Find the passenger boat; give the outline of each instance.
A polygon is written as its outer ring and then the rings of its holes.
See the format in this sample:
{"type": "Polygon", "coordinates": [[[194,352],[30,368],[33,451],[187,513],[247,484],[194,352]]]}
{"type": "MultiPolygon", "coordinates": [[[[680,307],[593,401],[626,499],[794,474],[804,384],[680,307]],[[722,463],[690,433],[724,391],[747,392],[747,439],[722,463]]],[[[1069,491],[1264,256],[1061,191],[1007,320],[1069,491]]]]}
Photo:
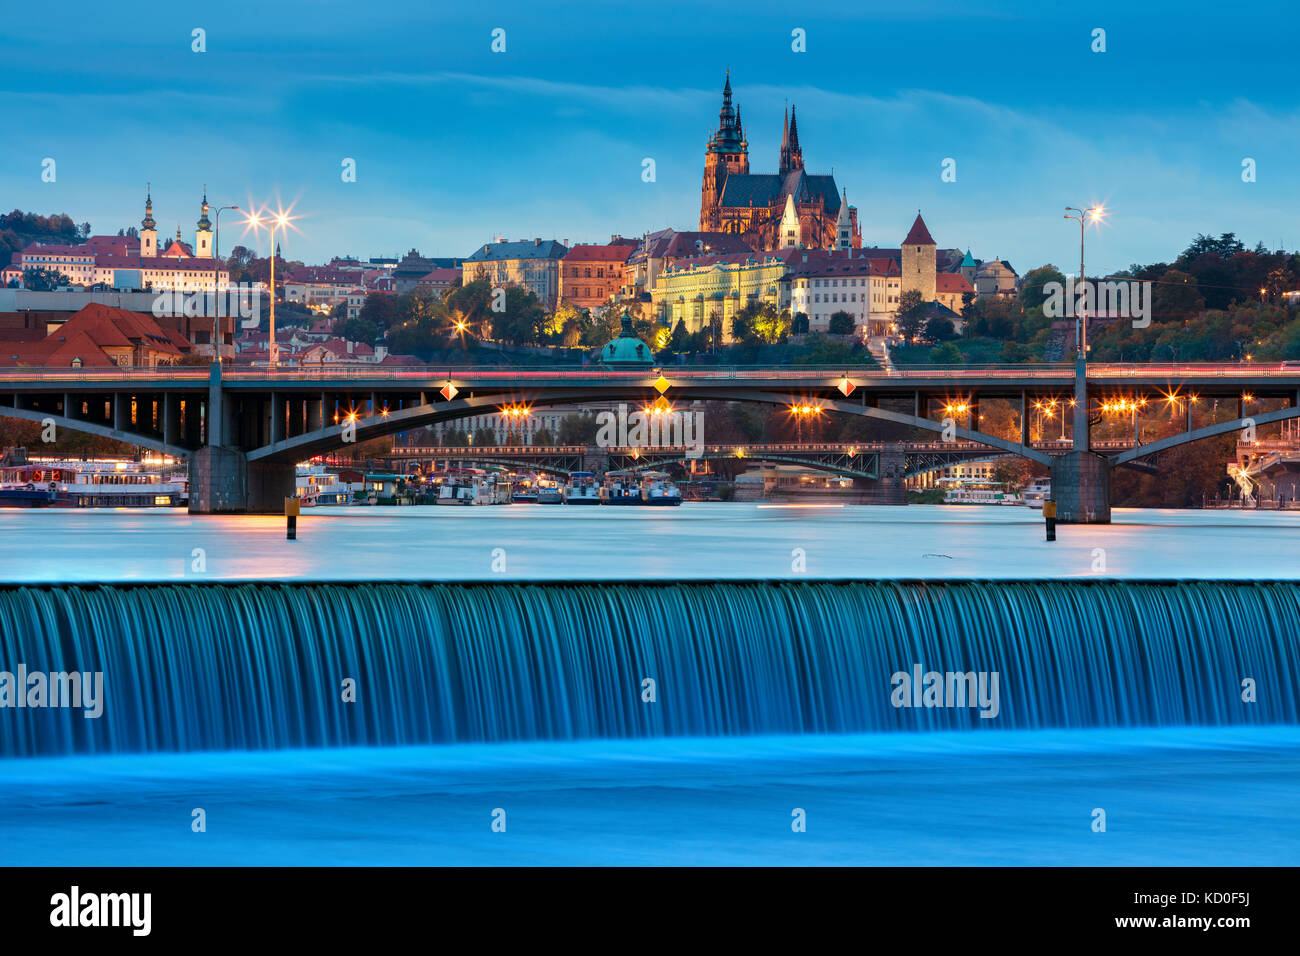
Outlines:
{"type": "Polygon", "coordinates": [[[46,481],[48,469],[35,466],[17,466],[0,469],[0,507],[74,507],[68,498],[59,494],[57,477],[46,481]]]}
{"type": "Polygon", "coordinates": [[[179,506],[188,500],[188,480],[148,470],[144,464],[137,462],[91,460],[87,461],[37,461],[0,469],[0,507],[123,507],[142,508],[179,506]]]}
{"type": "Polygon", "coordinates": [[[530,476],[516,478],[511,487],[512,503],[521,504],[538,504],[538,489],[536,479],[530,476]]]}
{"type": "Polygon", "coordinates": [[[296,477],[296,493],[302,507],[312,507],[320,505],[347,505],[353,500],[353,491],[361,485],[344,481],[339,474],[330,471],[323,465],[298,465],[296,477]]]}
{"type": "Polygon", "coordinates": [[[999,488],[971,488],[959,487],[946,490],[944,494],[944,504],[1017,506],[1024,503],[1015,491],[1005,491],[999,488]]]}
{"type": "Polygon", "coordinates": [[[644,472],[642,476],[640,504],[647,506],[676,506],[682,504],[682,496],[680,491],[665,472],[644,472]]]}
{"type": "Polygon", "coordinates": [[[472,505],[477,503],[477,490],[475,484],[476,472],[472,469],[457,469],[447,473],[438,487],[437,505],[472,505]]]}
{"type": "Polygon", "coordinates": [[[536,484],[536,500],[538,504],[546,505],[551,504],[562,504],[564,500],[563,490],[555,480],[544,477],[539,477],[536,484]]]}
{"type": "Polygon", "coordinates": [[[512,500],[512,485],[505,474],[489,474],[477,477],[474,483],[476,495],[475,504],[488,505],[510,504],[512,500]]]}
{"type": "Polygon", "coordinates": [[[1051,477],[1040,477],[1032,479],[1022,490],[1021,495],[1023,503],[1030,508],[1041,509],[1044,503],[1051,494],[1051,477]]]}
{"type": "Polygon", "coordinates": [[[641,489],[638,474],[631,471],[613,471],[605,474],[600,493],[602,504],[615,506],[638,505],[642,503],[641,489]]]}
{"type": "Polygon", "coordinates": [[[564,503],[570,505],[599,505],[601,501],[599,482],[594,474],[589,472],[572,472],[564,488],[564,503]]]}

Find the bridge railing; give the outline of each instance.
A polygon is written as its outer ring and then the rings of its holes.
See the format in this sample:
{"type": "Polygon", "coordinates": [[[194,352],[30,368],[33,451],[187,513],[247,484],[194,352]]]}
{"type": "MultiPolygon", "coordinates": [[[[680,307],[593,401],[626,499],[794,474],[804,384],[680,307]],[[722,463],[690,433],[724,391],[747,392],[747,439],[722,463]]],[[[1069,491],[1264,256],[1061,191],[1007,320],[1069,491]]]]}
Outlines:
{"type": "MultiPolygon", "coordinates": [[[[522,383],[588,381],[636,383],[663,375],[673,383],[733,381],[808,381],[822,378],[828,386],[847,376],[858,381],[942,378],[969,379],[1067,379],[1073,376],[1072,366],[1032,364],[946,365],[913,365],[888,369],[860,366],[665,366],[647,369],[607,369],[592,365],[532,367],[504,366],[369,366],[353,363],[304,367],[226,365],[221,376],[230,382],[313,381],[469,382],[507,378],[522,383]]],[[[1087,366],[1090,380],[1125,379],[1156,376],[1170,378],[1208,376],[1232,379],[1300,378],[1300,362],[1252,363],[1155,363],[1137,364],[1097,363],[1087,366]]],[[[0,367],[0,382],[32,381],[70,383],[91,383],[122,380],[134,382],[205,382],[210,376],[207,366],[160,366],[147,368],[78,368],[0,367]]]]}

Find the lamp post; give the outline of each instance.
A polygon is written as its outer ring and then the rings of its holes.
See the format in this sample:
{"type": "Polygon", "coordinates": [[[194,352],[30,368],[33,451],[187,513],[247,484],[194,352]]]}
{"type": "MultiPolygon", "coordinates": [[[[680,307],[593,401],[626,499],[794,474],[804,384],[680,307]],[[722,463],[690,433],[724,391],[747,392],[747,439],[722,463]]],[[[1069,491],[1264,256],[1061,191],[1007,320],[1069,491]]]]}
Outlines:
{"type": "MultiPolygon", "coordinates": [[[[1076,337],[1077,351],[1075,377],[1075,405],[1073,447],[1074,451],[1087,451],[1089,446],[1088,409],[1086,377],[1087,345],[1087,320],[1086,306],[1076,318],[1076,337]]],[[[1086,208],[1066,207],[1064,218],[1077,221],[1080,225],[1080,259],[1079,284],[1085,283],[1084,242],[1087,224],[1100,222],[1105,209],[1098,205],[1086,208]]]]}
{"type": "Polygon", "coordinates": [[[230,210],[240,211],[239,205],[227,205],[217,208],[214,218],[214,246],[213,250],[214,262],[214,335],[213,343],[214,351],[214,359],[217,363],[221,363],[220,348],[220,310],[218,306],[219,296],[219,275],[220,269],[219,246],[219,227],[221,211],[230,210]]]}
{"type": "Polygon", "coordinates": [[[275,336],[275,310],[276,302],[275,263],[277,252],[275,237],[277,226],[283,232],[288,220],[284,215],[280,214],[271,218],[270,233],[271,246],[270,259],[270,306],[269,329],[268,364],[271,368],[276,366],[278,355],[278,347],[275,336]]]}
{"type": "MultiPolygon", "coordinates": [[[[1103,206],[1099,205],[1084,209],[1076,207],[1066,207],[1064,218],[1076,221],[1080,224],[1080,260],[1079,279],[1080,285],[1086,281],[1084,258],[1084,247],[1087,224],[1100,222],[1105,211],[1103,206]]],[[[1087,346],[1087,318],[1085,309],[1076,319],[1078,353],[1086,362],[1087,346]]]]}

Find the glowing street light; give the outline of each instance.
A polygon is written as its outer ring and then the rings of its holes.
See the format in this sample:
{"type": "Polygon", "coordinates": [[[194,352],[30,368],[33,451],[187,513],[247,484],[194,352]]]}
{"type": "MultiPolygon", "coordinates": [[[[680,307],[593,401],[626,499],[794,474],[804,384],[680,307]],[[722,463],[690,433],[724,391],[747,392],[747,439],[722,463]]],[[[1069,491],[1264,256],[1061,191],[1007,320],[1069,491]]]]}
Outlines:
{"type": "MultiPolygon", "coordinates": [[[[1104,206],[1099,204],[1085,209],[1074,207],[1066,207],[1064,218],[1079,222],[1081,232],[1079,282],[1083,283],[1086,279],[1084,260],[1084,241],[1087,224],[1101,225],[1106,212],[1104,206]]],[[[1086,362],[1087,350],[1087,319],[1086,310],[1076,318],[1078,352],[1081,359],[1086,362]]]]}
{"type": "Polygon", "coordinates": [[[252,211],[245,219],[246,228],[251,227],[256,234],[264,227],[268,229],[270,241],[270,306],[269,329],[268,364],[273,368],[278,362],[278,348],[275,337],[275,309],[276,303],[275,262],[277,254],[275,235],[277,228],[284,234],[297,217],[291,216],[292,206],[287,210],[278,207],[275,213],[258,210],[252,211]]]}

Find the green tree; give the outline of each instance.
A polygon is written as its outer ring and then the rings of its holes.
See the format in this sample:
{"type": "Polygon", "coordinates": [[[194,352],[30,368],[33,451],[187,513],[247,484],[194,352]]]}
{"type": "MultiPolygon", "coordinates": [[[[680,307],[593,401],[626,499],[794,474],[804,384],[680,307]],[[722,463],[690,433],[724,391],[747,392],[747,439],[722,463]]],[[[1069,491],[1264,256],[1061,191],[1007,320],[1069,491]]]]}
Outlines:
{"type": "Polygon", "coordinates": [[[948,341],[932,349],[929,356],[930,362],[934,364],[947,365],[957,365],[963,362],[963,355],[953,342],[948,341]]]}
{"type": "Polygon", "coordinates": [[[579,415],[568,415],[561,419],[559,429],[559,445],[590,445],[595,443],[598,430],[598,423],[594,413],[584,413],[579,415]]]}
{"type": "Polygon", "coordinates": [[[540,301],[531,291],[515,286],[505,288],[504,311],[491,313],[493,337],[500,341],[514,345],[539,344],[543,337],[547,317],[540,301]]]}
{"type": "Polygon", "coordinates": [[[1189,274],[1177,269],[1171,269],[1165,272],[1153,290],[1152,301],[1153,318],[1163,322],[1182,321],[1195,317],[1205,308],[1206,299],[1200,294],[1197,281],[1189,274]]]}
{"type": "Polygon", "coordinates": [[[951,320],[943,316],[935,316],[927,321],[925,325],[925,335],[930,341],[943,342],[956,337],[955,328],[951,320]]]}
{"type": "Polygon", "coordinates": [[[29,267],[23,269],[23,286],[27,289],[34,291],[53,291],[62,286],[66,286],[72,283],[71,278],[59,270],[42,267],[29,267]]]}
{"type": "Polygon", "coordinates": [[[828,328],[829,333],[833,335],[853,335],[855,325],[853,317],[850,313],[841,310],[835,312],[830,316],[828,328]]]}
{"type": "Polygon", "coordinates": [[[897,323],[900,331],[908,341],[914,341],[921,333],[925,321],[924,310],[924,304],[921,294],[918,290],[907,290],[901,294],[897,314],[897,323]]]}

